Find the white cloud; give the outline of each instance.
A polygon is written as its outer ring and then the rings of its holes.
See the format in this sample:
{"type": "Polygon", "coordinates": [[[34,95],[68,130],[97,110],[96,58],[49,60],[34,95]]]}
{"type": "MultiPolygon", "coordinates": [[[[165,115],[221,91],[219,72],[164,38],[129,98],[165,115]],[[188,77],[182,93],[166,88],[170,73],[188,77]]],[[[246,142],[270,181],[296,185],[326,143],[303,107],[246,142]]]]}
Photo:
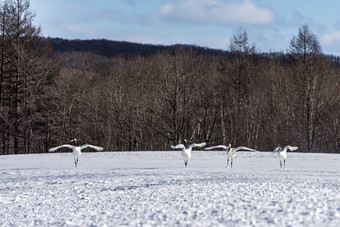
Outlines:
{"type": "Polygon", "coordinates": [[[332,44],[336,42],[340,42],[340,31],[332,31],[332,32],[325,34],[321,37],[321,39],[322,43],[323,43],[327,45],[332,44]]]}
{"type": "Polygon", "coordinates": [[[185,0],[174,3],[168,3],[164,5],[161,9],[159,14],[161,18],[168,20],[179,20],[187,22],[208,23],[231,24],[237,23],[248,24],[267,24],[272,22],[274,16],[272,12],[268,9],[261,7],[255,5],[252,0],[245,0],[240,3],[225,3],[220,0],[185,0]]]}

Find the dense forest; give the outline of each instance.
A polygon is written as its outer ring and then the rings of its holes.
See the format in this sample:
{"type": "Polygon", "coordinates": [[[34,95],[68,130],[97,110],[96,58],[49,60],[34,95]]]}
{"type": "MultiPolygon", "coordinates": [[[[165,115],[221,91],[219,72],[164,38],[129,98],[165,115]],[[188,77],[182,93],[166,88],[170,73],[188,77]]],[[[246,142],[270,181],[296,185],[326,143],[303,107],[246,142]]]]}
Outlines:
{"type": "Polygon", "coordinates": [[[228,52],[221,50],[208,48],[192,45],[177,44],[168,46],[160,45],[145,44],[135,43],[123,41],[113,41],[104,39],[98,40],[81,40],[77,39],[75,40],[71,40],[59,38],[46,38],[55,53],[76,52],[81,52],[92,53],[104,56],[110,59],[111,58],[118,56],[129,58],[136,56],[136,55],[146,57],[162,52],[174,53],[176,49],[181,48],[189,50],[193,49],[196,53],[205,55],[220,56],[224,56],[228,52]]]}
{"type": "Polygon", "coordinates": [[[102,146],[109,151],[154,150],[170,150],[170,146],[186,139],[190,142],[206,142],[211,145],[231,143],[235,146],[247,146],[262,150],[271,150],[279,144],[299,146],[299,152],[340,152],[340,77],[338,57],[324,55],[316,36],[307,25],[302,25],[291,39],[286,53],[259,53],[255,44],[250,44],[246,30],[239,30],[231,38],[226,51],[186,45],[163,46],[137,44],[104,40],[69,40],[41,37],[40,29],[32,24],[34,17],[27,0],[10,0],[2,2],[0,16],[0,154],[18,154],[47,152],[48,148],[68,142],[76,137],[81,144],[88,143],[102,146]]]}

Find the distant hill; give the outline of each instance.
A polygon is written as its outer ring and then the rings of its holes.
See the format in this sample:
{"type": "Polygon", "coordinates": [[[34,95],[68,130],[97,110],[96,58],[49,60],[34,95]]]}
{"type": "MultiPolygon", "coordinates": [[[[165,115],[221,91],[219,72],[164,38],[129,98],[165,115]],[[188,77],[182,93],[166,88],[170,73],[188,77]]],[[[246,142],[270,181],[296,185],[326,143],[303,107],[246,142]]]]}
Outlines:
{"type": "Polygon", "coordinates": [[[74,51],[85,52],[89,52],[104,56],[110,58],[119,55],[129,57],[138,55],[143,56],[148,56],[153,55],[160,52],[167,51],[171,53],[177,48],[181,47],[188,49],[194,49],[198,53],[209,55],[218,56],[222,56],[226,54],[226,51],[223,50],[207,48],[193,45],[185,45],[179,44],[167,46],[163,45],[144,44],[122,41],[112,41],[104,39],[81,40],[77,39],[72,40],[57,38],[46,38],[50,43],[52,47],[54,52],[67,52],[74,51]]]}
{"type": "MultiPolygon", "coordinates": [[[[85,40],[75,39],[71,40],[59,38],[45,38],[51,45],[54,52],[60,52],[60,53],[76,51],[79,52],[88,52],[93,53],[110,58],[117,56],[129,57],[138,56],[150,56],[160,52],[174,53],[175,50],[179,48],[190,49],[194,50],[196,53],[201,54],[215,56],[227,56],[229,52],[224,50],[219,49],[215,49],[193,45],[178,44],[174,45],[162,45],[146,44],[136,43],[124,41],[114,41],[103,39],[97,39],[85,40]]],[[[279,61],[291,62],[289,55],[285,53],[279,52],[273,52],[271,53],[261,53],[258,55],[266,58],[270,58],[275,59],[279,61]]],[[[340,57],[333,55],[324,55],[335,67],[340,68],[340,57]]]]}

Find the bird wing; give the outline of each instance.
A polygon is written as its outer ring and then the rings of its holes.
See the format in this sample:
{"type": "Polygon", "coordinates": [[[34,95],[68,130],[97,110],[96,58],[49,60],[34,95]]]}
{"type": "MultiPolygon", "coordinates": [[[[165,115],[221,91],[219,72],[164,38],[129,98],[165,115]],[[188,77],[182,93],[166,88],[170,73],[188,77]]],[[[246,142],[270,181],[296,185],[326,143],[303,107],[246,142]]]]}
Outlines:
{"type": "Polygon", "coordinates": [[[277,153],[280,148],[281,147],[277,147],[272,151],[276,153],[277,153]]]}
{"type": "Polygon", "coordinates": [[[53,152],[60,148],[66,147],[72,149],[73,149],[74,146],[67,144],[65,144],[60,146],[54,147],[49,149],[49,152],[53,152]]]}
{"type": "Polygon", "coordinates": [[[85,145],[81,145],[80,148],[81,150],[85,148],[89,147],[98,151],[101,151],[105,148],[101,147],[88,144],[83,144],[85,145]]]}
{"type": "Polygon", "coordinates": [[[179,145],[171,146],[172,149],[181,149],[186,147],[182,144],[177,144],[179,145]]]}
{"type": "Polygon", "coordinates": [[[298,149],[298,147],[293,147],[288,145],[286,146],[282,149],[287,149],[291,151],[294,151],[298,149]]]}
{"type": "Polygon", "coordinates": [[[188,148],[199,147],[204,147],[206,144],[206,142],[202,142],[204,143],[197,144],[195,143],[188,146],[188,148]]]}
{"type": "Polygon", "coordinates": [[[223,145],[215,145],[217,146],[207,147],[206,146],[205,150],[209,150],[219,148],[223,149],[227,149],[227,146],[223,145]]]}
{"type": "Polygon", "coordinates": [[[249,148],[241,146],[234,148],[234,151],[256,151],[256,150],[249,148]]]}

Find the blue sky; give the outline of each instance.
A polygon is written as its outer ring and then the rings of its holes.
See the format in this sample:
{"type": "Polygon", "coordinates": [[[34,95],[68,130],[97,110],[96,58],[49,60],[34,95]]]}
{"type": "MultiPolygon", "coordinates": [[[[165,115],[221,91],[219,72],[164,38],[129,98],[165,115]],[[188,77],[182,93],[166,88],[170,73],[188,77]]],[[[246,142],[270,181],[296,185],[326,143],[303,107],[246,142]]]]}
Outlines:
{"type": "Polygon", "coordinates": [[[229,40],[240,27],[247,32],[250,42],[256,44],[259,52],[276,51],[286,51],[293,36],[297,34],[299,29],[303,24],[307,24],[318,38],[324,53],[340,55],[340,0],[334,0],[205,0],[64,0],[31,0],[31,9],[36,15],[34,23],[42,28],[42,32],[44,36],[74,39],[92,39],[103,38],[111,40],[117,40],[166,45],[181,43],[182,44],[191,44],[213,48],[228,49],[229,40]]]}

